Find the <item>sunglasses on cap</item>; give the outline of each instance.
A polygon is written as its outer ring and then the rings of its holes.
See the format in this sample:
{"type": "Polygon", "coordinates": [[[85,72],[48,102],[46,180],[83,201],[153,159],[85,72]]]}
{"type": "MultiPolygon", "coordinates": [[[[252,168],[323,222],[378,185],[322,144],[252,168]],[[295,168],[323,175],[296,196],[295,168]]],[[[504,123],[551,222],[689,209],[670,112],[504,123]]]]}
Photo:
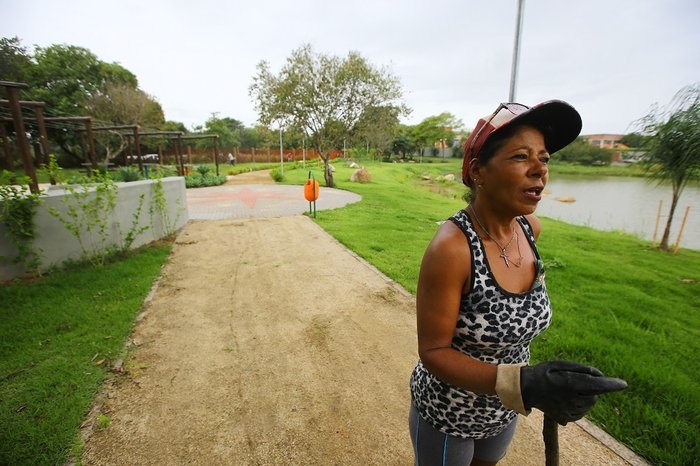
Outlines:
{"type": "Polygon", "coordinates": [[[530,109],[529,107],[518,103],[501,103],[495,111],[490,116],[479,128],[475,136],[471,140],[469,147],[469,151],[473,153],[472,157],[476,156],[473,151],[475,145],[479,139],[485,128],[490,127],[489,133],[511,120],[516,116],[530,109]]]}

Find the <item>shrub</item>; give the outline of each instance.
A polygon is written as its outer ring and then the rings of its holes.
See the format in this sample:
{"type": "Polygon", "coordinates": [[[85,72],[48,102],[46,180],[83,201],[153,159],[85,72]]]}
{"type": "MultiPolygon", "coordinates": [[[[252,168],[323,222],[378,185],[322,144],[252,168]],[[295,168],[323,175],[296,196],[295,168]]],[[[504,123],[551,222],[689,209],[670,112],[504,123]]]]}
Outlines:
{"type": "Polygon", "coordinates": [[[141,175],[138,169],[133,167],[120,167],[118,172],[119,174],[120,181],[129,182],[137,181],[141,179],[141,175]]]}
{"type": "Polygon", "coordinates": [[[207,176],[207,175],[211,170],[211,168],[207,165],[198,165],[196,169],[199,174],[203,177],[207,176]]]}
{"type": "Polygon", "coordinates": [[[282,174],[280,169],[278,168],[274,168],[276,169],[272,169],[270,174],[274,181],[277,182],[281,182],[284,180],[284,176],[282,174]]]}
{"type": "Polygon", "coordinates": [[[191,174],[187,176],[186,175],[185,180],[186,188],[194,188],[201,187],[223,185],[226,181],[226,176],[207,175],[203,176],[199,174],[191,174]]]}
{"type": "Polygon", "coordinates": [[[202,182],[204,186],[216,186],[224,184],[226,181],[226,176],[220,175],[219,176],[215,175],[207,175],[202,177],[202,182]]]}

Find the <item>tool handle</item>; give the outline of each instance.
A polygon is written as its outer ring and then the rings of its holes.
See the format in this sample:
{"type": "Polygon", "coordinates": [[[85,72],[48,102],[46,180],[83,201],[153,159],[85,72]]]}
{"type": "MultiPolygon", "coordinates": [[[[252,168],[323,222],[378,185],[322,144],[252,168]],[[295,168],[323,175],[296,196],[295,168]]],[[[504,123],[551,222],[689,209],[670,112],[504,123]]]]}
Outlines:
{"type": "Polygon", "coordinates": [[[544,415],[543,428],[543,436],[545,448],[545,466],[559,466],[559,454],[558,431],[558,423],[547,415],[544,415]]]}

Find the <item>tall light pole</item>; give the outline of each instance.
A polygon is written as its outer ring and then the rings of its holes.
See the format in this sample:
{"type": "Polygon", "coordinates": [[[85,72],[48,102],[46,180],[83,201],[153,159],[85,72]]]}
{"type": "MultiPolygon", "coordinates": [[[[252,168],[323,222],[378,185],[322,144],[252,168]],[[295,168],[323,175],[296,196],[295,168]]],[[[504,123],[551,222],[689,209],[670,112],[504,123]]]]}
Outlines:
{"type": "Polygon", "coordinates": [[[284,175],[283,155],[282,133],[282,129],[280,124],[279,130],[280,148],[280,155],[281,173],[282,178],[284,175]]]}
{"type": "Polygon", "coordinates": [[[516,97],[516,87],[517,75],[519,60],[519,56],[520,40],[522,28],[522,19],[525,0],[518,0],[518,8],[516,22],[516,28],[511,75],[509,99],[509,102],[514,102],[516,97]]]}

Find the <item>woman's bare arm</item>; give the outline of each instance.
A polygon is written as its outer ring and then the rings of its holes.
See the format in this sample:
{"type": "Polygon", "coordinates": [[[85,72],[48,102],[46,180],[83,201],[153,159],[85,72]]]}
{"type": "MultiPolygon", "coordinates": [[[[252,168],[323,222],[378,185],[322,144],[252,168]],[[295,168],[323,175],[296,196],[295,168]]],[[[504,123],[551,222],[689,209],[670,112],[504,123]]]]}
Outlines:
{"type": "Polygon", "coordinates": [[[467,239],[458,227],[451,222],[445,222],[438,231],[426,250],[422,261],[417,290],[417,323],[419,355],[425,367],[439,379],[452,385],[478,393],[495,394],[495,387],[497,366],[479,361],[451,348],[451,343],[459,312],[459,307],[464,288],[470,282],[471,268],[471,257],[467,239]]]}

